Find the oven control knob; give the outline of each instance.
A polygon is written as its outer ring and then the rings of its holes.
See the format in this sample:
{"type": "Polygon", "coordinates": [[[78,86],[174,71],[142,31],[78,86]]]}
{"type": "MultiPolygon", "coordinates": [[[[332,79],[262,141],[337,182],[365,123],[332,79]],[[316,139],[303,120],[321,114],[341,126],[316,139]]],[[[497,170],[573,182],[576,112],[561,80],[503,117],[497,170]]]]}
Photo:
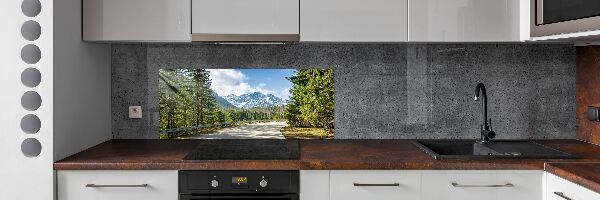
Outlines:
{"type": "Polygon", "coordinates": [[[260,186],[264,188],[267,187],[268,183],[266,180],[262,179],[259,183],[260,186]]]}
{"type": "Polygon", "coordinates": [[[219,186],[219,182],[216,180],[211,180],[211,187],[215,188],[219,186]]]}

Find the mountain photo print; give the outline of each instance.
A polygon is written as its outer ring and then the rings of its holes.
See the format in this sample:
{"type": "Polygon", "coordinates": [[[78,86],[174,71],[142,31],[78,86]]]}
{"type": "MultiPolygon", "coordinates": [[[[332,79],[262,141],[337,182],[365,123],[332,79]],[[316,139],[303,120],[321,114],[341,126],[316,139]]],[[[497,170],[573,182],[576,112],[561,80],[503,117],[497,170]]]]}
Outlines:
{"type": "Polygon", "coordinates": [[[161,139],[170,139],[174,138],[187,139],[328,139],[333,138],[334,118],[334,76],[333,69],[188,69],[159,69],[159,127],[161,139]]]}

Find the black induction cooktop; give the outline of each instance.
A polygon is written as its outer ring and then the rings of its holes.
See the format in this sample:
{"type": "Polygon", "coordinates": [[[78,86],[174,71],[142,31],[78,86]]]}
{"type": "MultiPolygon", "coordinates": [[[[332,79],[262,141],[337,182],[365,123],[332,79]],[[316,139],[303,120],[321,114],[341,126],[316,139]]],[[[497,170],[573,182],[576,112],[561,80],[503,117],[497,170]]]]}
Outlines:
{"type": "Polygon", "coordinates": [[[300,157],[298,140],[265,139],[221,139],[219,140],[207,139],[205,140],[200,140],[198,146],[182,159],[185,160],[298,160],[300,157]]]}

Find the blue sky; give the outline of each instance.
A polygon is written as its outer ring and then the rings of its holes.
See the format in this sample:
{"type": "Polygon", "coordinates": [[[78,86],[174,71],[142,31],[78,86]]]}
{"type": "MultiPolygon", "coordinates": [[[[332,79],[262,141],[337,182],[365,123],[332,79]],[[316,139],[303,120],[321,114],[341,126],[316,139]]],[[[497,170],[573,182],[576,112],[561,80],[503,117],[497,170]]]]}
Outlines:
{"type": "Polygon", "coordinates": [[[221,96],[246,94],[254,92],[260,92],[266,94],[272,94],[288,101],[290,95],[289,90],[293,85],[285,78],[292,76],[296,70],[292,69],[206,69],[209,71],[212,82],[211,89],[221,96]]]}

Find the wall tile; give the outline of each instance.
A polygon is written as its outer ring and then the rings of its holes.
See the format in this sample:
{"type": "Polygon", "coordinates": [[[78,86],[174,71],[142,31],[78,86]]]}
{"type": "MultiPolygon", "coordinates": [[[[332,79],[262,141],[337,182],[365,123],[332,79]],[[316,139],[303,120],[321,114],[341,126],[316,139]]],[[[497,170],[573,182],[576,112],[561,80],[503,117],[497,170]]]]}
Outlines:
{"type": "Polygon", "coordinates": [[[493,118],[493,124],[499,138],[508,139],[539,138],[575,138],[575,48],[568,45],[517,44],[334,44],[311,43],[288,45],[226,45],[204,44],[113,45],[113,138],[158,138],[158,70],[164,68],[284,68],[330,67],[335,70],[335,139],[381,138],[479,138],[481,103],[473,101],[475,85],[483,81],[488,89],[489,103],[489,117],[493,118]],[[140,103],[145,108],[144,119],[126,119],[126,106],[140,103]]]}

